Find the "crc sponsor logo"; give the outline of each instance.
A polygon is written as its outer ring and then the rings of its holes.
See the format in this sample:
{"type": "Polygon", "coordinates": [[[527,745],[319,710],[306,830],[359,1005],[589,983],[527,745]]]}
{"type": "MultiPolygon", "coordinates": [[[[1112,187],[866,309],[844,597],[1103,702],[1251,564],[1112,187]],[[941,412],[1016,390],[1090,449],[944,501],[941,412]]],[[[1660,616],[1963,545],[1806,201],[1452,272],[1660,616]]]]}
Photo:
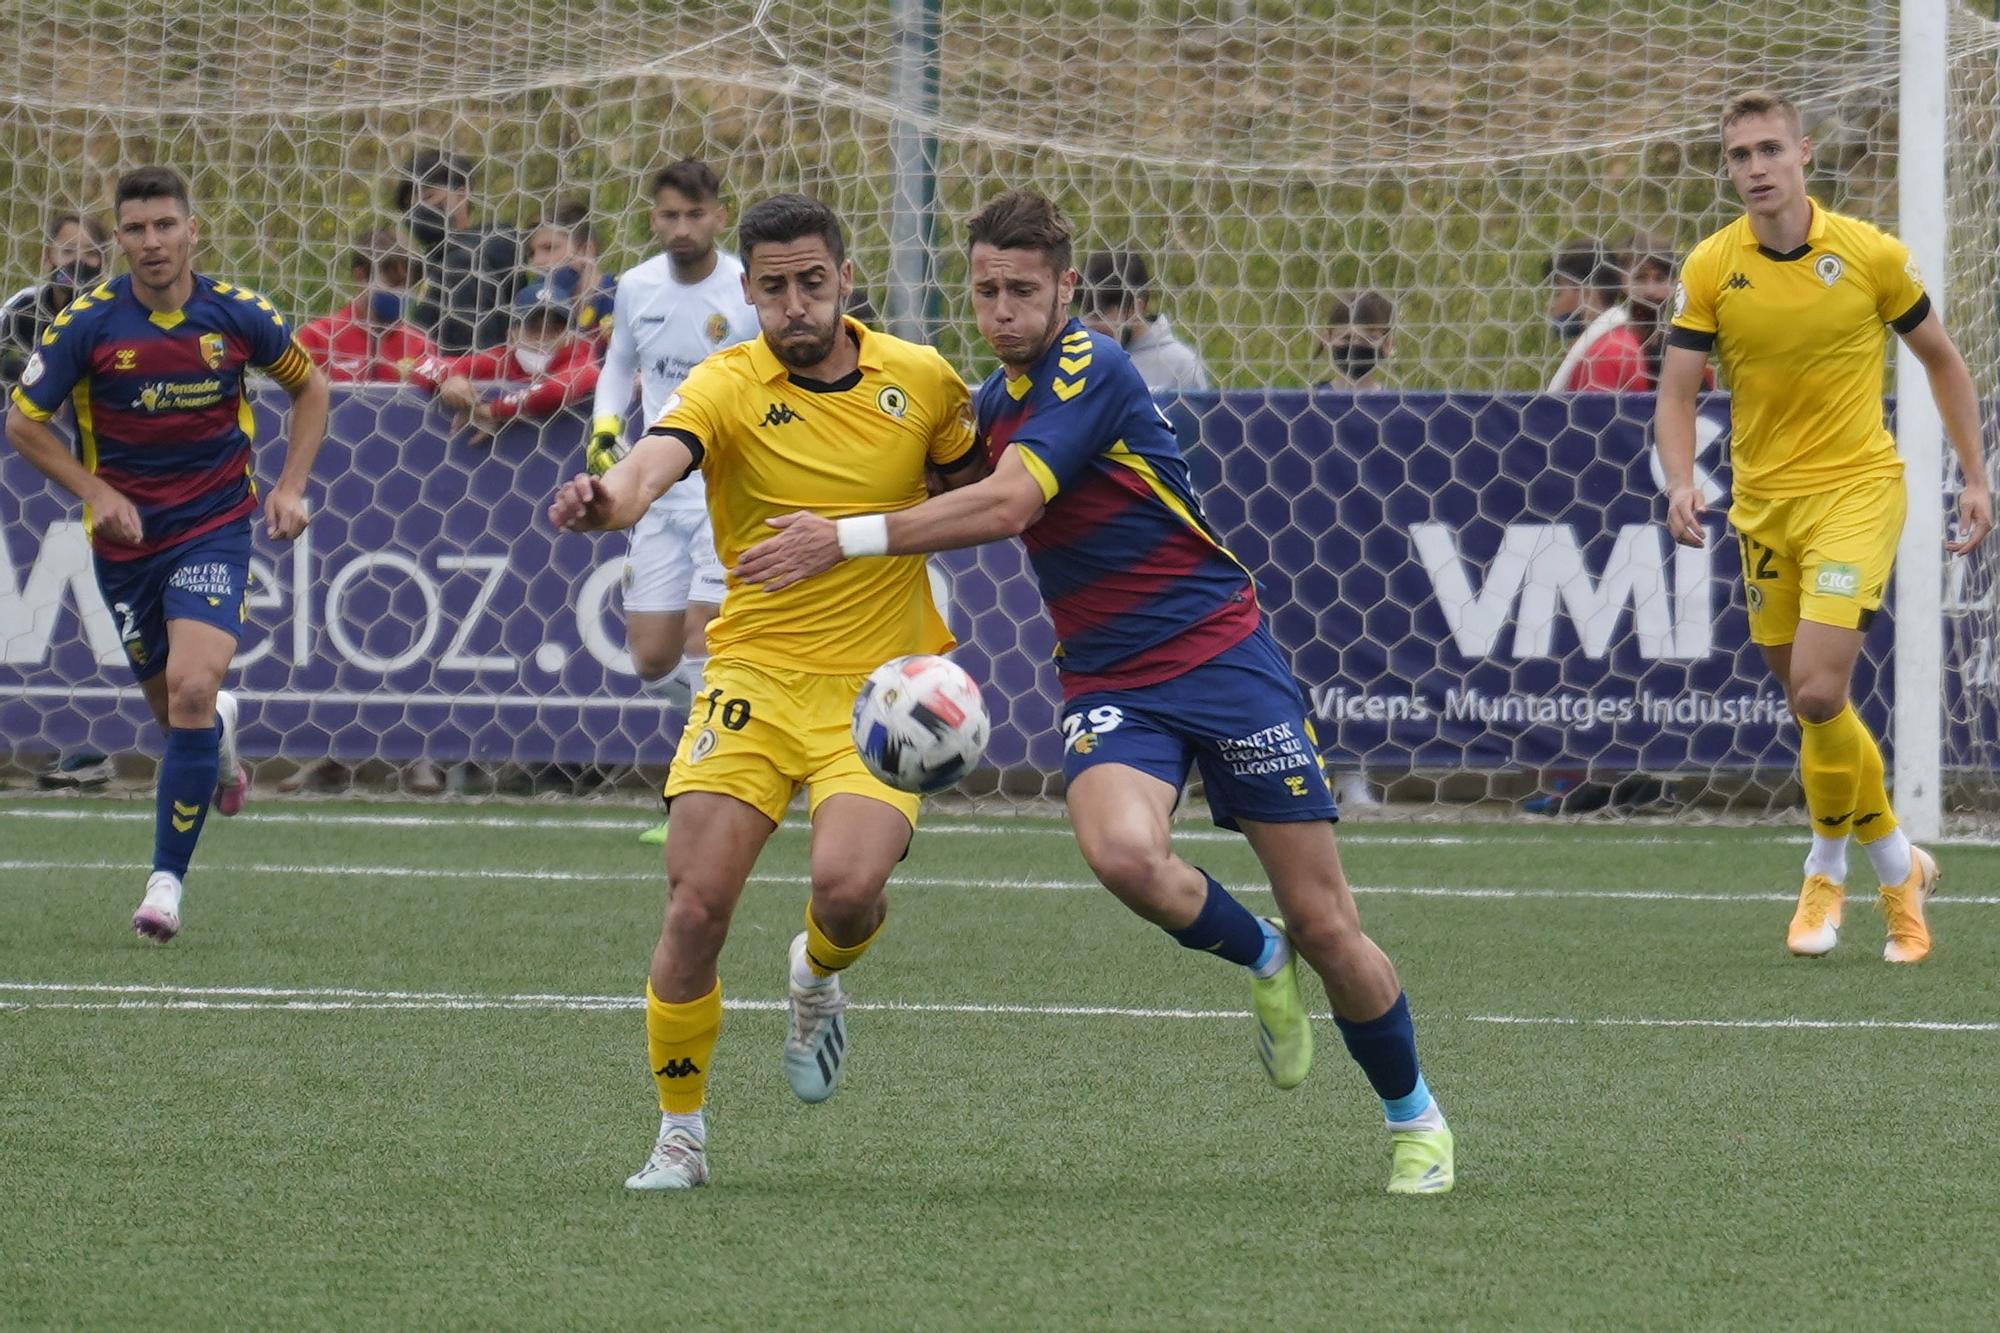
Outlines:
{"type": "Polygon", "coordinates": [[[1850,564],[1827,562],[1819,566],[1814,579],[1814,591],[1819,594],[1849,598],[1854,598],[1859,594],[1861,577],[1858,567],[1850,564]]]}

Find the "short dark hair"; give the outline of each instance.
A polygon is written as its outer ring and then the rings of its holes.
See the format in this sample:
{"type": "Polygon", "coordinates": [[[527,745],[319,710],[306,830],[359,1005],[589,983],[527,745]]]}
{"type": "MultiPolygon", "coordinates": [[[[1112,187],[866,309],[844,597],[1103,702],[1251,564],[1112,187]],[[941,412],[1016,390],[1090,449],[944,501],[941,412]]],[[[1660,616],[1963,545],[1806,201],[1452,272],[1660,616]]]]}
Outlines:
{"type": "Polygon", "coordinates": [[[1548,265],[1546,275],[1551,280],[1560,278],[1597,291],[1615,301],[1622,290],[1625,268],[1621,256],[1609,250],[1599,240],[1587,239],[1568,244],[1557,250],[1548,265]]]}
{"type": "Polygon", "coordinates": [[[1143,256],[1133,251],[1113,250],[1093,253],[1086,262],[1081,274],[1085,308],[1094,312],[1135,304],[1143,305],[1150,293],[1152,278],[1149,266],[1143,256]]]}
{"type": "Polygon", "coordinates": [[[1625,271],[1628,278],[1649,267],[1662,269],[1671,276],[1677,268],[1678,253],[1662,239],[1641,233],[1630,240],[1625,249],[1626,260],[1625,271]]]}
{"type": "Polygon", "coordinates": [[[1387,296],[1371,288],[1353,292],[1336,294],[1330,298],[1325,322],[1329,330],[1337,330],[1353,328],[1391,328],[1393,321],[1393,304],[1387,296]]]}
{"type": "Polygon", "coordinates": [[[51,245],[57,240],[64,228],[73,225],[82,230],[96,246],[103,247],[109,243],[109,234],[102,222],[96,217],[73,212],[55,215],[46,227],[45,238],[51,245]]]}
{"type": "Polygon", "coordinates": [[[845,260],[845,238],[839,219],[830,207],[805,195],[790,193],[777,195],[759,202],[747,210],[738,222],[737,232],[742,261],[747,267],[757,244],[781,244],[815,236],[823,238],[836,265],[845,260]]]}
{"type": "Polygon", "coordinates": [[[998,249],[1033,249],[1041,252],[1059,276],[1071,266],[1073,229],[1069,220],[1057,204],[1030,190],[1016,188],[999,195],[979,209],[968,222],[968,248],[983,242],[998,249]]]}
{"type": "Polygon", "coordinates": [[[385,265],[402,265],[406,280],[414,278],[418,266],[415,259],[396,232],[384,228],[365,233],[357,238],[348,256],[349,272],[363,271],[370,277],[377,276],[385,265]]]}
{"type": "Polygon", "coordinates": [[[663,190],[671,188],[688,199],[696,201],[720,200],[722,184],[719,176],[706,162],[695,158],[687,158],[675,162],[659,170],[652,180],[652,193],[655,198],[663,190]]]}
{"type": "Polygon", "coordinates": [[[127,172],[119,177],[114,188],[114,212],[121,208],[124,202],[149,199],[168,198],[177,201],[185,213],[192,213],[191,196],[186,182],[175,170],[164,166],[150,165],[127,172]]]}
{"type": "Polygon", "coordinates": [[[558,228],[568,232],[573,242],[580,248],[596,246],[598,239],[589,204],[580,200],[570,200],[558,204],[544,211],[537,225],[558,228]]]}
{"type": "Polygon", "coordinates": [[[403,176],[399,179],[394,192],[395,209],[399,212],[408,212],[419,188],[470,189],[471,165],[463,155],[439,149],[422,149],[413,155],[403,176]]]}

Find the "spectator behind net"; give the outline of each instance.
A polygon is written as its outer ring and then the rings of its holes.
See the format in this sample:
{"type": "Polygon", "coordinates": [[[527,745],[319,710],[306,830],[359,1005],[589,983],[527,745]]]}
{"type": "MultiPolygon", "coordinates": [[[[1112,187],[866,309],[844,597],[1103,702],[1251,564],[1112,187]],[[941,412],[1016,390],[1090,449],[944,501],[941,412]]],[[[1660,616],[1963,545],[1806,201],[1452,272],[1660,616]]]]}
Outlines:
{"type": "Polygon", "coordinates": [[[472,221],[471,168],[464,156],[435,150],[420,150],[394,189],[395,210],[406,218],[410,235],[423,266],[429,295],[415,310],[415,322],[428,331],[443,354],[458,355],[503,342],[508,327],[507,307],[514,294],[522,247],[519,235],[511,229],[472,221]]]}
{"type": "Polygon", "coordinates": [[[358,290],[355,300],[330,314],[311,321],[298,331],[297,340],[332,383],[396,383],[405,380],[416,365],[435,354],[436,349],[410,318],[415,261],[394,232],[379,229],[362,236],[348,256],[349,278],[358,290]]]}
{"type": "Polygon", "coordinates": [[[616,275],[601,271],[599,239],[586,202],[569,201],[546,211],[527,239],[527,270],[535,280],[546,282],[553,293],[574,303],[575,313],[574,325],[577,331],[601,344],[609,338],[617,281],[616,275]]]}
{"type": "Polygon", "coordinates": [[[1619,258],[1594,238],[1566,245],[1551,258],[1545,274],[1549,287],[1548,314],[1552,328],[1565,346],[1565,356],[1546,387],[1551,392],[1573,392],[1590,388],[1617,388],[1614,384],[1589,382],[1589,360],[1598,344],[1626,324],[1628,316],[1623,304],[1624,270],[1619,258]]]}
{"type": "Polygon", "coordinates": [[[544,283],[538,283],[521,292],[505,342],[462,357],[431,357],[414,368],[410,379],[454,412],[454,429],[472,426],[479,444],[503,423],[518,417],[542,418],[577,403],[587,403],[594,393],[600,371],[597,345],[573,329],[574,306],[544,283]],[[512,384],[489,398],[478,387],[482,383],[512,384]]]}
{"type": "Polygon", "coordinates": [[[43,330],[79,292],[95,285],[103,276],[110,236],[98,220],[71,212],[55,217],[47,228],[42,256],[43,277],[18,291],[0,307],[0,385],[15,385],[43,330]]]}
{"type": "Polygon", "coordinates": [[[1199,353],[1176,336],[1166,315],[1151,313],[1151,272],[1143,256],[1131,251],[1109,251],[1093,254],[1084,266],[1079,287],[1082,322],[1092,330],[1120,342],[1147,385],[1154,392],[1212,389],[1212,381],[1199,353]]]}
{"type": "Polygon", "coordinates": [[[1381,370],[1393,352],[1393,303],[1380,292],[1366,289],[1333,295],[1329,303],[1324,327],[1319,336],[1326,355],[1330,377],[1317,382],[1318,388],[1348,391],[1370,391],[1379,389],[1381,370]]]}

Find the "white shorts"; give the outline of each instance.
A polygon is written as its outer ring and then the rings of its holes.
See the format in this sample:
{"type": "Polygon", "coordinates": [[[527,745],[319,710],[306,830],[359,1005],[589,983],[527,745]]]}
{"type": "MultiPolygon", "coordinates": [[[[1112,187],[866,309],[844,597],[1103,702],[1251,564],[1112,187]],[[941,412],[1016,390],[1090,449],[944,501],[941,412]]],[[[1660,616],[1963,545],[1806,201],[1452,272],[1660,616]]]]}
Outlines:
{"type": "Polygon", "coordinates": [[[691,601],[716,606],[722,602],[726,586],[723,569],[715,553],[708,514],[704,508],[663,508],[655,504],[634,526],[621,591],[626,613],[682,613],[691,601]]]}

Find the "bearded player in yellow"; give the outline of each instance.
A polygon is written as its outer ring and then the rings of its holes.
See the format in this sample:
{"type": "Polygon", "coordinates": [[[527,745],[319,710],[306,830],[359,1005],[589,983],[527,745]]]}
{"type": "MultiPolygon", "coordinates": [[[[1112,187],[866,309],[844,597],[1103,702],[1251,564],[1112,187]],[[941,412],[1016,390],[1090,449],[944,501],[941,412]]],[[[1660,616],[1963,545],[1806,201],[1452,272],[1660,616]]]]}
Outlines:
{"type": "MultiPolygon", "coordinates": [[[[851,562],[825,580],[773,593],[732,581],[708,636],[711,658],[665,789],[674,816],[665,854],[669,896],[646,991],[647,1037],[663,1118],[653,1153],[625,1185],[641,1192],[691,1188],[708,1182],[704,1096],[724,1011],[717,962],[734,908],[758,855],[801,785],[809,790],[812,830],[806,928],[792,942],[788,961],[791,1019],[783,1060],[793,1091],[806,1102],[825,1101],[839,1086],[848,1042],[838,973],[861,958],[886,918],[885,883],[913,836],[919,799],[881,784],[864,767],[850,740],[851,707],[867,672],[897,655],[945,651],[953,642],[932,601],[923,557],[851,562]]],[[[869,330],[840,314],[853,285],[839,219],[820,202],[786,194],[752,206],[738,225],[746,299],[756,307],[762,336],[712,355],[691,373],[629,455],[600,478],[581,474],[559,488],[548,514],[554,526],[575,531],[630,527],[676,482],[700,467],[723,566],[769,532],[765,520],[803,508],[832,518],[914,506],[925,498],[927,472],[946,486],[980,477],[964,384],[935,350],[869,330]]]]}
{"type": "Polygon", "coordinates": [[[1861,842],[1878,877],[1890,962],[1917,963],[1932,949],[1923,905],[1939,878],[1935,859],[1909,843],[1891,809],[1880,751],[1849,700],[1852,670],[1887,584],[1907,508],[1902,461],[1884,419],[1882,387],[1887,329],[1894,329],[1922,364],[1964,477],[1951,553],[1971,551],[1994,526],[1974,386],[1901,241],[1863,221],[1830,212],[1808,196],[1804,177],[1812,153],[1795,108],[1781,97],[1756,91],[1731,98],[1722,115],[1724,164],[1748,212],[1698,245],[1684,263],[1658,391],[1656,434],[1668,488],[1668,530],[1681,545],[1704,545],[1703,500],[1694,478],[1696,396],[1707,357],[1713,351],[1731,392],[1733,500],[1729,515],[1740,543],[1751,634],[1786,692],[1801,732],[1800,769],[1814,836],[1787,942],[1794,955],[1823,957],[1838,941],[1850,833],[1861,842]]]}

